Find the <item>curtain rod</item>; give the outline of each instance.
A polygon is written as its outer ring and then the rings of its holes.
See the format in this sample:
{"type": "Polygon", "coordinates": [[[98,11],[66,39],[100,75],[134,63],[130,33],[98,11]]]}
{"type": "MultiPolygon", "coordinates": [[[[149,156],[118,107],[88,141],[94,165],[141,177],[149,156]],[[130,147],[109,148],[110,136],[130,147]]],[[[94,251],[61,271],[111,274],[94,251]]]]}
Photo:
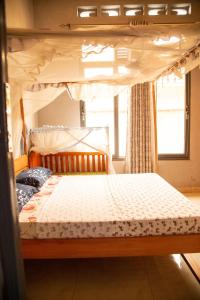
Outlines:
{"type": "Polygon", "coordinates": [[[62,30],[38,29],[11,28],[7,28],[7,36],[10,37],[14,36],[23,37],[31,37],[35,36],[40,37],[52,36],[56,37],[65,36],[72,36],[70,37],[77,36],[101,36],[106,34],[106,36],[113,35],[119,36],[122,35],[131,35],[131,29],[135,28],[139,28],[159,26],[175,26],[196,25],[200,24],[200,22],[186,22],[184,23],[139,23],[117,24],[100,24],[102,25],[96,24],[86,24],[88,25],[78,24],[74,25],[68,24],[61,24],[61,28],[62,27],[66,28],[66,30],[62,30]],[[94,30],[89,28],[96,26],[100,28],[94,30]],[[85,28],[87,30],[78,30],[79,27],[85,28]],[[130,34],[126,34],[128,29],[130,29],[130,34]],[[113,27],[117,27],[115,32],[113,27]],[[107,28],[106,30],[105,25],[107,28]]]}

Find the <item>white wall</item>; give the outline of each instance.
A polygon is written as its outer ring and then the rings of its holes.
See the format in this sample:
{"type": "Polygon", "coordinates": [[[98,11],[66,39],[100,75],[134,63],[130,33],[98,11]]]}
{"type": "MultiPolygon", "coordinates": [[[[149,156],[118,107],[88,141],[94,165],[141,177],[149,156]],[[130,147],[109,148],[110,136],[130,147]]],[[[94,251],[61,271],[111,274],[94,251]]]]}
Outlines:
{"type": "Polygon", "coordinates": [[[78,101],[72,101],[67,94],[68,93],[63,93],[53,102],[38,112],[38,126],[47,125],[62,125],[70,127],[79,127],[80,125],[80,102],[78,101]]]}
{"type": "MultiPolygon", "coordinates": [[[[99,12],[102,5],[123,4],[138,3],[143,4],[148,3],[149,5],[149,0],[138,1],[122,0],[117,1],[115,0],[70,0],[34,0],[35,22],[37,28],[50,28],[56,30],[62,30],[61,24],[80,24],[80,20],[77,16],[77,7],[82,6],[92,6],[90,5],[98,6],[99,12]],[[46,13],[48,10],[48,14],[46,13]]],[[[121,15],[116,18],[103,16],[100,14],[96,19],[95,17],[89,18],[82,18],[81,23],[82,24],[127,24],[132,21],[132,17],[126,17],[121,15]]],[[[181,16],[181,22],[192,22],[199,21],[199,13],[200,5],[199,0],[191,0],[188,2],[192,3],[192,8],[191,15],[181,16]]],[[[153,23],[156,22],[160,23],[165,22],[166,16],[159,15],[157,16],[145,16],[145,20],[153,23]]],[[[168,15],[166,20],[175,23],[180,22],[176,15],[168,15]]],[[[167,2],[173,4],[177,1],[172,0],[168,0],[167,2]]],[[[156,0],[151,2],[162,3],[163,1],[156,0]]],[[[123,7],[121,7],[121,11],[123,11],[123,7]]]]}

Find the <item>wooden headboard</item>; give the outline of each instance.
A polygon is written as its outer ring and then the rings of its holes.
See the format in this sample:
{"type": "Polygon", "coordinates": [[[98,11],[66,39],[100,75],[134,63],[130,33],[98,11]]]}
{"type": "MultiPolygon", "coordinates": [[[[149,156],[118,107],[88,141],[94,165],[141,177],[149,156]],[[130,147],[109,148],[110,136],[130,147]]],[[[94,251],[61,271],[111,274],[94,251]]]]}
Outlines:
{"type": "Polygon", "coordinates": [[[28,156],[26,155],[24,155],[14,160],[14,167],[15,175],[19,174],[22,171],[28,168],[29,167],[28,162],[28,156]]]}
{"type": "Polygon", "coordinates": [[[30,167],[34,167],[41,166],[51,169],[55,173],[74,173],[95,172],[103,172],[108,174],[108,156],[105,154],[97,152],[62,152],[54,154],[42,155],[38,153],[31,152],[29,158],[29,163],[30,167]]]}

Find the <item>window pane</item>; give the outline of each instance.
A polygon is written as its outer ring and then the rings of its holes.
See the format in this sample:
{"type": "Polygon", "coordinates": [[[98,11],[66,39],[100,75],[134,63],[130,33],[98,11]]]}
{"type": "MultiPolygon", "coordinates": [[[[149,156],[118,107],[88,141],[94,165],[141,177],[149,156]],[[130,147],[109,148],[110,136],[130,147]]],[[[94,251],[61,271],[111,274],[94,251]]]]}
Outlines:
{"type": "Polygon", "coordinates": [[[158,114],[158,153],[161,154],[184,154],[184,122],[185,124],[184,115],[184,111],[178,111],[175,110],[170,112],[164,111],[160,111],[158,114]]]}
{"type": "Polygon", "coordinates": [[[184,154],[185,150],[185,78],[181,79],[174,75],[171,75],[160,79],[157,83],[157,120],[158,142],[158,154],[184,154]]]}

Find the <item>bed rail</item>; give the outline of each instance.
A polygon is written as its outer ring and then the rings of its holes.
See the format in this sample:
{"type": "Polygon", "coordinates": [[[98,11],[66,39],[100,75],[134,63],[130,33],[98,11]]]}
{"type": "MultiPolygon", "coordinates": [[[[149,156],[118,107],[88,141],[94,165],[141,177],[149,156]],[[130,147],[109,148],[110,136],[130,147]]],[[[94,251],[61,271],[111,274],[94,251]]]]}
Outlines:
{"type": "Polygon", "coordinates": [[[51,169],[55,173],[80,173],[91,172],[103,172],[108,173],[108,155],[97,152],[62,152],[54,154],[42,155],[38,153],[31,152],[29,158],[29,163],[30,167],[42,166],[51,169]]]}

